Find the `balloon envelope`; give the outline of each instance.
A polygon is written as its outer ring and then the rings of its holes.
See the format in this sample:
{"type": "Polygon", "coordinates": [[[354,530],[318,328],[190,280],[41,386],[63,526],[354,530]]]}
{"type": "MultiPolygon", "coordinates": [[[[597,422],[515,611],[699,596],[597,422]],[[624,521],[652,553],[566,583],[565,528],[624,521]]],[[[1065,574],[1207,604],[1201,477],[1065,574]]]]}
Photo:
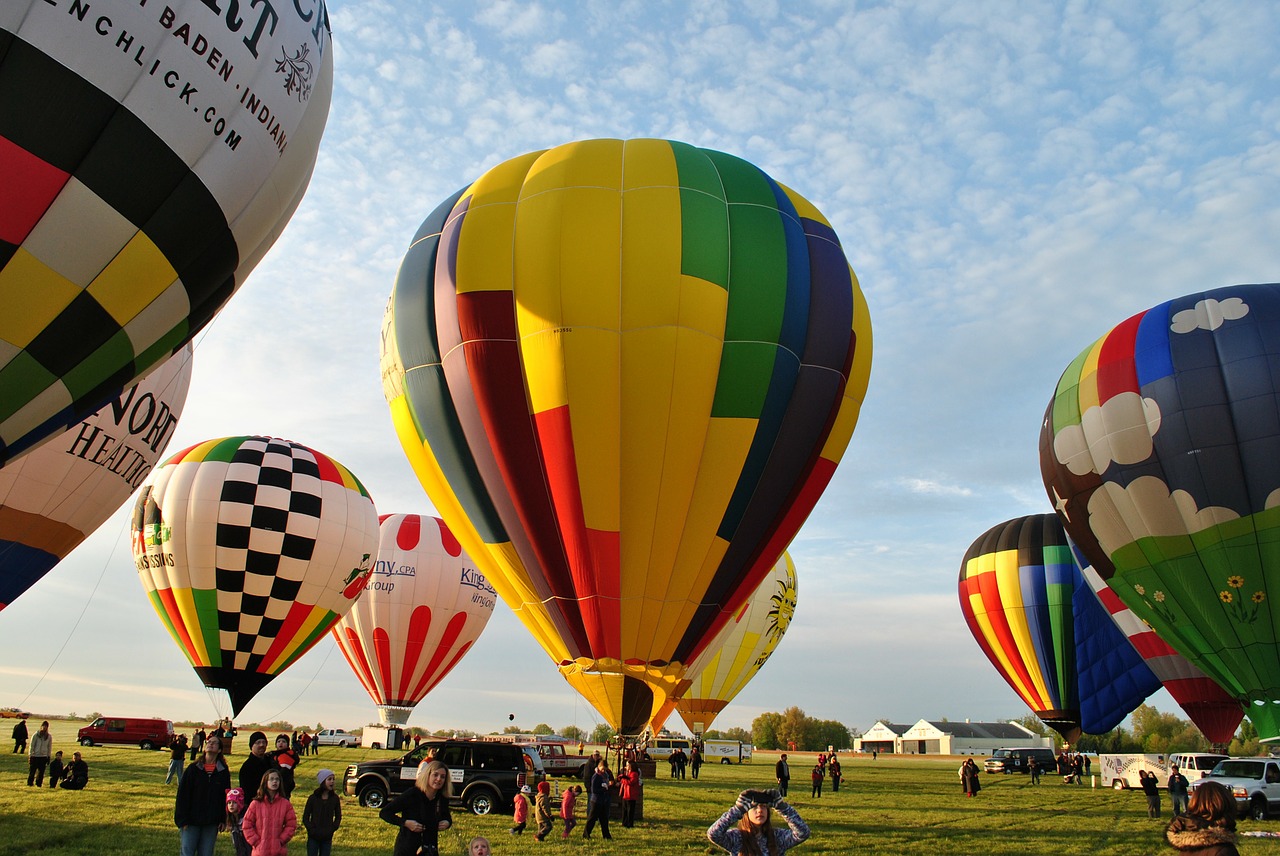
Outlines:
{"type": "Polygon", "coordinates": [[[333,634],[354,672],[379,708],[380,716],[386,724],[405,724],[412,709],[453,669],[479,637],[493,612],[497,594],[440,519],[413,514],[397,514],[381,517],[378,559],[362,596],[333,629],[333,634]]]}
{"type": "Polygon", "coordinates": [[[163,455],[183,410],[191,375],[191,349],[189,345],[79,424],[34,451],[0,469],[0,610],[38,581],[128,500],[163,455]]]}
{"type": "Polygon", "coordinates": [[[1276,639],[1280,528],[1280,412],[1275,366],[1280,356],[1280,284],[1233,286],[1176,298],[1126,320],[1084,350],[1063,373],[1041,434],[1041,465],[1046,487],[1070,532],[1123,603],[1244,707],[1263,740],[1280,739],[1280,651],[1276,639]]]}
{"type": "Polygon", "coordinates": [[[959,580],[961,610],[979,646],[1007,682],[1039,718],[1062,733],[1072,743],[1084,729],[1096,734],[1112,729],[1160,685],[1084,585],[1062,526],[1053,514],[1024,516],[995,526],[973,543],[962,562],[959,580]],[[1082,702],[1080,675],[1082,662],[1088,675],[1088,694],[1082,702]]]}
{"type": "Polygon", "coordinates": [[[797,585],[796,570],[789,553],[784,552],[769,574],[714,639],[690,665],[686,674],[687,685],[675,703],[675,708],[693,734],[701,734],[708,730],[715,718],[738,694],[768,660],[782,639],[793,618],[797,602],[797,585]]]}
{"type": "Polygon", "coordinates": [[[401,267],[383,326],[383,379],[398,434],[428,494],[454,534],[574,686],[622,733],[639,733],[674,690],[687,667],[767,573],[817,501],[850,439],[869,377],[872,338],[864,300],[833,230],[814,206],[749,163],[725,154],[662,140],[590,140],[529,154],[499,165],[440,206],[422,225],[401,267]]]}
{"type": "Polygon", "coordinates": [[[206,686],[226,689],[235,715],[268,682],[313,646],[352,606],[370,576],[378,542],[378,522],[373,503],[360,482],[336,460],[290,441],[264,437],[233,437],[206,441],[176,454],[150,475],[134,504],[131,534],[135,564],[153,607],[206,686]]]}
{"type": "Polygon", "coordinates": [[[333,86],[328,16],[323,2],[238,4],[175,0],[162,3],[52,4],[39,0],[8,0],[0,5],[0,254],[0,465],[82,419],[178,349],[212,318],[274,242],[300,201],[313,168],[333,86]]]}

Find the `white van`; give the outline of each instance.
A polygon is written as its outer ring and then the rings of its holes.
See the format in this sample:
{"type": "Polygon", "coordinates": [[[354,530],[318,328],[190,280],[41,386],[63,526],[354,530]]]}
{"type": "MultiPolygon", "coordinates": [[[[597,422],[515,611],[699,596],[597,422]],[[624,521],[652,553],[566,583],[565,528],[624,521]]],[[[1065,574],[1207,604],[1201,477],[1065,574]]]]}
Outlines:
{"type": "Polygon", "coordinates": [[[1169,757],[1172,766],[1177,766],[1182,774],[1190,781],[1194,781],[1209,775],[1209,773],[1216,765],[1220,761],[1229,759],[1227,755],[1215,753],[1172,753],[1169,757]]]}
{"type": "Polygon", "coordinates": [[[689,738],[660,736],[651,739],[646,750],[649,757],[654,761],[666,760],[674,753],[677,748],[682,749],[687,758],[692,749],[692,742],[689,738]]]}
{"type": "Polygon", "coordinates": [[[704,762],[712,762],[718,759],[721,764],[744,763],[750,763],[752,756],[753,746],[737,740],[719,739],[708,739],[703,741],[703,754],[704,762]]]}

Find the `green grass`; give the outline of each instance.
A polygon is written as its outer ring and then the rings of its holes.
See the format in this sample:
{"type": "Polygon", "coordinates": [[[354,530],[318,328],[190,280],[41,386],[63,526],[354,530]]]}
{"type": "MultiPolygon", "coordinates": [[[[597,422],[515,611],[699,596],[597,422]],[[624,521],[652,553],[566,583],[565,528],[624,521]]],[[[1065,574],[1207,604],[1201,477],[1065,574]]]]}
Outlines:
{"type": "MultiPolygon", "coordinates": [[[[974,799],[964,797],[956,775],[959,760],[881,756],[879,760],[843,758],[846,783],[838,793],[811,799],[807,782],[796,778],[791,800],[814,834],[795,854],[922,854],[1002,856],[1174,853],[1162,843],[1163,822],[1148,820],[1142,794],[1063,785],[1049,775],[1035,788],[1026,776],[983,776],[983,791],[974,799]]],[[[172,856],[179,846],[172,816],[175,785],[163,785],[168,753],[99,746],[83,750],[91,772],[90,788],[81,792],[26,788],[26,757],[13,755],[11,742],[0,756],[0,854],[55,856],[121,853],[172,856]]],[[[706,840],[705,830],[745,787],[772,787],[773,754],[757,752],[755,764],[740,766],[705,765],[699,780],[671,781],[664,763],[645,789],[644,820],[632,831],[613,824],[613,842],[581,840],[581,824],[569,841],[560,840],[560,823],[547,843],[538,844],[528,831],[520,838],[509,836],[510,815],[475,817],[457,810],[454,830],[442,836],[442,854],[458,856],[470,835],[488,835],[498,856],[543,853],[551,849],[634,856],[723,853],[706,840]]],[[[391,851],[396,829],[344,796],[344,822],[334,841],[334,856],[384,856],[391,851]]],[[[305,757],[293,801],[299,813],[319,768],[328,766],[340,775],[352,760],[395,754],[325,746],[320,756],[305,757]]],[[[78,723],[57,721],[52,724],[55,748],[70,756],[78,723]]],[[[1262,854],[1274,845],[1266,840],[1241,839],[1242,854],[1262,854]]],[[[1240,829],[1280,830],[1280,822],[1243,821],[1240,829]]],[[[289,849],[305,855],[305,834],[301,830],[289,849]]],[[[230,856],[230,838],[221,836],[216,853],[230,856]]],[[[806,770],[808,758],[792,754],[793,770],[806,770]]],[[[242,747],[231,759],[235,771],[244,757],[242,747]]],[[[13,720],[4,720],[4,736],[13,720]]]]}

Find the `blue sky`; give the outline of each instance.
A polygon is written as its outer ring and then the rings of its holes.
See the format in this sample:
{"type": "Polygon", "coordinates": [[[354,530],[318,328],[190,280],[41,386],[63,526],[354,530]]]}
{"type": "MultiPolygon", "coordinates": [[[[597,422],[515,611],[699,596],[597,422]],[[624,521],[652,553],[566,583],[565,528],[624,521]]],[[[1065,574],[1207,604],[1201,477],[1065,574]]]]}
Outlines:
{"type": "MultiPolygon", "coordinates": [[[[857,431],[830,487],[792,546],[799,587],[796,619],[770,663],[716,723],[748,727],[758,713],[788,706],[864,729],[876,719],[1007,718],[1028,712],[971,641],[956,602],[958,564],[973,539],[1003,519],[1049,510],[1036,463],[1039,422],[1059,374],[1074,356],[1113,324],[1166,298],[1223,285],[1280,279],[1280,84],[1280,7],[1256,3],[699,2],[332,2],[335,93],[311,189],[281,239],[197,343],[193,386],[171,450],[215,436],[260,432],[294,439],[333,455],[365,481],[381,513],[431,510],[395,440],[378,377],[378,329],[397,266],[418,224],[439,202],[489,167],[523,152],[590,137],[663,136],[747,158],[819,205],[842,240],[869,303],[876,342],[871,384],[857,431]]],[[[209,717],[214,705],[146,602],[129,556],[124,510],[0,616],[0,703],[39,711],[209,717]]],[[[593,726],[597,718],[502,604],[476,647],[414,713],[413,725],[495,730],[508,723],[593,726]]],[[[328,639],[258,695],[245,718],[352,727],[374,720],[374,706],[328,639]]],[[[1177,711],[1163,692],[1153,703],[1177,711]]]]}

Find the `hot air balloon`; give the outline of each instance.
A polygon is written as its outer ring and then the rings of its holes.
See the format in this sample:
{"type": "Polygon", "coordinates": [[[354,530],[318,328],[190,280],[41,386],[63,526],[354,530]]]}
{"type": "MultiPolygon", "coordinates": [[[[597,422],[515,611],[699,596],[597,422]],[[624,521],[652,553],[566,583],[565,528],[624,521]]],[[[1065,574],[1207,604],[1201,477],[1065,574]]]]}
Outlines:
{"type": "Polygon", "coordinates": [[[135,564],[153,607],[206,686],[227,690],[233,717],[275,676],[310,649],[351,607],[369,579],[378,545],[378,522],[373,502],[359,481],[336,460],[288,440],[255,436],[213,439],[174,454],[146,480],[134,504],[131,534],[135,564]]]}
{"type": "Polygon", "coordinates": [[[413,514],[395,514],[381,517],[378,559],[361,599],[333,628],[333,634],[349,664],[377,706],[383,724],[405,725],[413,708],[451,671],[476,641],[493,612],[497,595],[441,519],[413,514]]]}
{"type": "Polygon", "coordinates": [[[1103,733],[1116,726],[1160,685],[1087,589],[1085,600],[1077,596],[1084,586],[1065,534],[1055,514],[1019,517],[995,526],[975,541],[962,561],[959,579],[960,608],[979,646],[1006,681],[1041,720],[1058,730],[1070,744],[1083,732],[1103,733]],[[1082,700],[1080,676],[1082,661],[1089,672],[1106,676],[1089,684],[1089,692],[1082,700]]]}
{"type": "Polygon", "coordinates": [[[301,200],[313,168],[330,101],[332,72],[328,16],[323,0],[301,3],[217,3],[200,0],[67,6],[36,0],[9,0],[0,6],[0,285],[0,465],[79,421],[181,347],[214,316],[270,247],[301,200]]]}
{"type": "Polygon", "coordinates": [[[1273,364],[1280,353],[1280,284],[1232,286],[1177,298],[1127,319],[1083,351],[1063,373],[1041,434],[1041,465],[1047,490],[1066,526],[1102,577],[1136,616],[1241,704],[1264,740],[1280,740],[1280,651],[1277,647],[1276,581],[1280,566],[1274,545],[1280,542],[1280,412],[1273,364]]]}
{"type": "Polygon", "coordinates": [[[716,637],[689,666],[686,675],[687,688],[681,690],[674,707],[693,734],[701,734],[708,730],[715,718],[736,696],[770,658],[791,623],[797,602],[796,570],[789,553],[784,552],[772,570],[716,637]]]}
{"type": "Polygon", "coordinates": [[[102,407],[96,414],[29,454],[0,470],[0,610],[38,581],[128,500],[163,455],[183,410],[191,375],[192,347],[188,346],[102,407]]]}
{"type": "Polygon", "coordinates": [[[813,204],[740,158],[665,140],[589,140],[525,155],[499,165],[443,203],[421,226],[398,274],[383,329],[383,383],[402,445],[433,503],[464,547],[574,687],[622,734],[639,734],[675,689],[688,666],[766,575],[816,503],[850,439],[869,377],[872,342],[865,301],[833,230],[813,204]]]}

